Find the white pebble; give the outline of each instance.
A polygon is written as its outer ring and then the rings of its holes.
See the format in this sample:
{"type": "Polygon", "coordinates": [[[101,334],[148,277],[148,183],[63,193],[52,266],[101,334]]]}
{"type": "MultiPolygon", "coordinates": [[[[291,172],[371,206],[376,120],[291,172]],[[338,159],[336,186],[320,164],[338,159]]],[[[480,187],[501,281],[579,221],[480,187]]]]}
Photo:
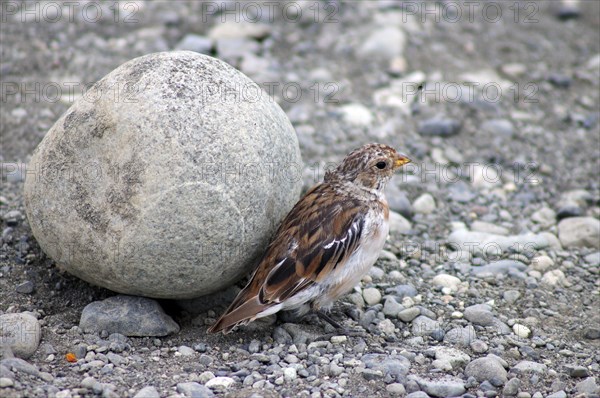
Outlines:
{"type": "Polygon", "coordinates": [[[423,214],[430,214],[435,210],[436,206],[433,196],[428,193],[425,193],[420,196],[414,201],[413,206],[415,212],[423,214]]]}
{"type": "Polygon", "coordinates": [[[341,336],[333,336],[330,338],[330,342],[333,344],[338,344],[345,343],[347,340],[347,336],[343,335],[339,335],[341,336]]]}
{"type": "Polygon", "coordinates": [[[513,331],[518,337],[523,338],[527,338],[531,335],[531,331],[529,328],[524,325],[517,323],[515,323],[512,328],[513,328],[513,331]]]}
{"type": "Polygon", "coordinates": [[[381,300],[382,296],[379,290],[375,288],[368,288],[363,290],[363,297],[365,301],[368,305],[373,305],[378,304],[381,300]]]}
{"type": "Polygon", "coordinates": [[[433,286],[440,286],[444,288],[447,288],[454,292],[458,290],[459,286],[462,281],[458,278],[454,276],[446,274],[440,274],[435,276],[432,280],[433,286]]]}
{"type": "Polygon", "coordinates": [[[378,327],[384,334],[389,335],[393,335],[395,330],[395,326],[392,321],[388,319],[385,319],[380,322],[379,321],[378,327]]]}
{"type": "Polygon", "coordinates": [[[297,377],[297,373],[296,369],[291,367],[288,367],[283,369],[284,378],[289,381],[291,380],[295,380],[297,377]]]}
{"type": "Polygon", "coordinates": [[[235,380],[229,377],[216,377],[212,379],[211,379],[205,384],[207,388],[216,389],[223,388],[227,389],[228,388],[235,383],[235,380]]]}
{"type": "Polygon", "coordinates": [[[530,268],[536,271],[543,272],[544,272],[554,265],[554,261],[549,257],[545,255],[541,255],[533,258],[530,265],[530,268]]]}

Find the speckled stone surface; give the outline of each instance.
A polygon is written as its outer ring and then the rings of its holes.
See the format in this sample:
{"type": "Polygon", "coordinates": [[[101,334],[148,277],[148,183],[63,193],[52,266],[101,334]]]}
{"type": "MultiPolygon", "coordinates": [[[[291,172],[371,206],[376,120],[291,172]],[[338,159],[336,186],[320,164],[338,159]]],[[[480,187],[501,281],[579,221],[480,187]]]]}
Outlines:
{"type": "Polygon", "coordinates": [[[257,256],[261,254],[282,217],[290,210],[300,194],[302,163],[296,134],[285,114],[275,102],[246,76],[220,60],[193,52],[180,51],[150,54],[125,63],[98,82],[66,112],[49,131],[33,155],[25,185],[26,210],[34,235],[44,251],[67,271],[89,282],[123,293],[160,298],[191,298],[215,292],[231,284],[248,272],[257,256]]]}

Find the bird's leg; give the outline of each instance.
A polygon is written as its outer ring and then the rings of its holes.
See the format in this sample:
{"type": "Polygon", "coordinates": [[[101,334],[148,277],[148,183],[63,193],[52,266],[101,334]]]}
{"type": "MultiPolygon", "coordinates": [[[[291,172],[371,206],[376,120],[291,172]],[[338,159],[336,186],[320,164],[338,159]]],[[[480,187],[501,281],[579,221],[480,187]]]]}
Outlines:
{"type": "Polygon", "coordinates": [[[328,323],[336,329],[339,330],[345,330],[345,328],[327,314],[321,310],[317,310],[315,311],[319,318],[320,318],[328,323]]]}
{"type": "Polygon", "coordinates": [[[333,336],[338,335],[344,335],[350,337],[357,337],[364,336],[364,332],[357,330],[349,330],[333,319],[327,314],[321,310],[315,310],[315,312],[318,316],[320,318],[328,323],[336,329],[336,333],[331,333],[319,336],[316,340],[327,340],[333,336]]]}

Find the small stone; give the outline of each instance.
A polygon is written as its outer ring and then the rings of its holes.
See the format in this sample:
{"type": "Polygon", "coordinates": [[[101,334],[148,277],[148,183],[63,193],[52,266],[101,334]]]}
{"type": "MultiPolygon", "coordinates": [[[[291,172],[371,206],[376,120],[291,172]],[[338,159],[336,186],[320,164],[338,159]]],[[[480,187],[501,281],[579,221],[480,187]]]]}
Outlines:
{"type": "Polygon", "coordinates": [[[578,393],[582,394],[586,394],[591,395],[600,393],[600,389],[596,383],[596,378],[594,377],[589,377],[584,380],[576,384],[576,388],[578,393]]]}
{"type": "Polygon", "coordinates": [[[17,284],[16,290],[18,293],[25,294],[29,294],[33,293],[34,289],[34,285],[33,282],[28,280],[18,285],[17,284]]]}
{"type": "Polygon", "coordinates": [[[383,308],[383,312],[385,316],[392,317],[397,317],[398,313],[402,310],[404,309],[404,307],[398,303],[394,297],[388,296],[385,300],[383,308]]]}
{"type": "Polygon", "coordinates": [[[501,176],[499,170],[495,167],[487,165],[477,164],[473,166],[472,171],[471,180],[473,187],[480,189],[491,189],[499,185],[501,181],[501,176]]]}
{"type": "Polygon", "coordinates": [[[380,329],[383,334],[388,335],[393,335],[395,330],[395,326],[392,321],[388,319],[383,319],[385,320],[380,321],[378,325],[379,330],[380,329]]]}
{"type": "Polygon", "coordinates": [[[371,306],[377,304],[381,301],[382,295],[381,297],[381,292],[376,288],[368,288],[363,290],[363,297],[366,303],[371,306]]]}
{"type": "Polygon", "coordinates": [[[343,373],[344,369],[344,368],[340,366],[336,363],[335,362],[331,362],[329,368],[329,372],[330,376],[336,377],[343,373]]]}
{"type": "Polygon", "coordinates": [[[367,380],[375,380],[382,379],[383,377],[383,372],[382,372],[378,370],[367,369],[363,369],[361,372],[362,376],[367,380]]]}
{"type": "Polygon", "coordinates": [[[178,352],[182,354],[180,355],[187,356],[191,356],[195,354],[195,350],[190,347],[181,345],[178,349],[178,352]]]}
{"type": "Polygon", "coordinates": [[[503,299],[509,304],[513,304],[521,297],[521,293],[519,291],[513,290],[508,290],[503,293],[503,299]]]}
{"type": "Polygon", "coordinates": [[[482,130],[486,131],[498,136],[511,137],[514,135],[514,126],[509,120],[505,119],[493,119],[484,122],[481,127],[482,130]]]}
{"type": "MultiPolygon", "coordinates": [[[[412,392],[407,395],[406,394],[406,398],[430,398],[430,396],[426,393],[423,391],[415,391],[413,392],[412,392]]],[[[420,388],[417,384],[417,389],[420,388]]],[[[410,380],[408,384],[407,382],[407,386],[410,382],[410,380]]]]}
{"type": "Polygon", "coordinates": [[[13,380],[9,379],[11,378],[4,377],[0,377],[0,388],[10,387],[14,385],[13,380]]]}
{"type": "Polygon", "coordinates": [[[400,214],[390,210],[389,217],[389,227],[390,233],[396,233],[405,234],[410,231],[412,227],[411,223],[407,220],[400,214]]]}
{"type": "Polygon", "coordinates": [[[166,314],[157,301],[144,297],[117,295],[104,300],[90,303],[82,311],[79,327],[90,334],[103,330],[120,333],[128,336],[164,336],[179,332],[179,326],[166,314]]]}
{"type": "Polygon", "coordinates": [[[567,88],[571,85],[572,81],[571,77],[564,74],[558,73],[551,73],[548,77],[548,79],[547,79],[550,83],[556,87],[561,88],[567,88]]]}
{"type": "MultiPolygon", "coordinates": [[[[416,317],[412,322],[412,326],[411,331],[414,336],[430,336],[437,331],[441,327],[440,323],[434,320],[422,315],[416,317]]],[[[399,315],[399,316],[403,313],[400,313],[399,315]]]]}
{"type": "Polygon", "coordinates": [[[214,389],[226,389],[232,386],[235,382],[235,380],[229,377],[215,377],[207,382],[205,385],[209,388],[214,389]]]}
{"type": "Polygon", "coordinates": [[[473,351],[473,352],[481,354],[487,352],[488,350],[488,344],[481,340],[475,340],[471,342],[470,346],[473,351]]]}
{"type": "Polygon", "coordinates": [[[470,202],[477,197],[477,194],[471,190],[469,186],[463,181],[458,181],[458,182],[451,184],[448,188],[449,197],[454,201],[462,203],[466,203],[470,202]]]}
{"type": "Polygon", "coordinates": [[[527,66],[521,63],[508,63],[501,66],[501,71],[505,74],[514,79],[518,78],[526,73],[528,69],[527,66]]]}
{"type": "Polygon", "coordinates": [[[583,366],[577,365],[573,365],[575,366],[568,366],[567,368],[569,376],[579,378],[587,377],[589,376],[589,372],[587,368],[583,366]]]}
{"type": "Polygon", "coordinates": [[[599,266],[600,264],[600,252],[594,252],[596,253],[592,253],[585,256],[584,259],[590,266],[595,267],[599,266]]]}
{"type": "Polygon", "coordinates": [[[214,40],[223,39],[249,38],[258,39],[262,39],[268,36],[271,32],[271,28],[269,25],[261,23],[239,22],[227,19],[229,20],[215,25],[209,32],[209,38],[214,40]]]}
{"type": "Polygon", "coordinates": [[[589,327],[584,330],[584,337],[587,339],[591,340],[595,340],[600,339],[600,328],[589,327]]]}
{"type": "Polygon", "coordinates": [[[196,398],[204,398],[213,397],[214,395],[211,390],[209,390],[210,387],[208,385],[204,386],[196,382],[185,382],[177,384],[177,392],[182,393],[185,397],[196,398]]]}
{"type": "Polygon", "coordinates": [[[432,195],[428,193],[425,193],[420,196],[414,201],[413,206],[414,211],[418,213],[425,214],[429,214],[433,212],[436,208],[436,204],[434,199],[432,195]]]}
{"type": "Polygon", "coordinates": [[[477,325],[484,326],[492,326],[495,322],[495,318],[491,311],[491,307],[486,304],[480,304],[466,307],[464,313],[466,319],[471,322],[477,325]]]}
{"type": "Polygon", "coordinates": [[[515,323],[512,328],[514,332],[518,337],[523,338],[528,338],[531,334],[531,330],[526,326],[521,324],[515,323]]]}
{"type": "Polygon", "coordinates": [[[373,266],[369,271],[368,275],[374,280],[381,280],[385,275],[385,271],[382,269],[376,266],[373,266]]]}
{"type": "Polygon", "coordinates": [[[402,55],[406,42],[406,37],[404,33],[400,28],[393,26],[386,26],[373,30],[372,32],[365,40],[358,50],[360,55],[365,58],[372,58],[370,57],[389,60],[402,55]]]}
{"type": "Polygon", "coordinates": [[[531,219],[535,222],[539,224],[544,227],[548,227],[554,225],[556,222],[556,213],[551,209],[547,207],[543,207],[532,214],[531,219]]]}
{"type": "Polygon", "coordinates": [[[541,279],[541,283],[547,286],[555,287],[556,286],[568,286],[569,284],[566,277],[562,271],[557,269],[558,270],[553,270],[545,273],[541,279]]]}
{"type": "Polygon", "coordinates": [[[465,369],[465,375],[468,377],[474,377],[479,383],[494,378],[498,378],[503,384],[507,382],[507,372],[499,361],[494,356],[487,356],[487,357],[475,359],[468,364],[465,369]]]}
{"type": "Polygon", "coordinates": [[[397,317],[401,320],[406,323],[413,321],[414,319],[420,315],[420,309],[416,307],[410,307],[412,308],[407,308],[401,311],[397,314],[397,317]]]}
{"type": "Polygon", "coordinates": [[[448,347],[435,347],[431,348],[435,351],[435,360],[433,363],[434,366],[444,370],[451,371],[449,370],[461,368],[468,363],[471,359],[468,355],[461,351],[457,349],[448,347]]]}
{"type": "Polygon", "coordinates": [[[93,392],[98,394],[102,392],[103,388],[102,384],[99,382],[93,377],[86,377],[81,381],[80,386],[87,389],[92,390],[93,392]]]}
{"type": "Polygon", "coordinates": [[[592,247],[597,249],[600,248],[600,220],[590,217],[574,217],[561,220],[558,226],[558,234],[560,241],[564,247],[592,247]]]}
{"type": "Polygon", "coordinates": [[[554,393],[546,396],[546,398],[567,398],[567,394],[562,390],[559,391],[554,393]]]}
{"type": "Polygon", "coordinates": [[[110,352],[106,354],[107,359],[113,364],[116,366],[119,366],[125,364],[128,360],[124,357],[115,353],[111,352],[110,352]]]}
{"type": "Polygon", "coordinates": [[[206,384],[207,382],[215,377],[214,373],[209,371],[205,371],[200,374],[198,379],[200,383],[206,384]]]}
{"type": "Polygon", "coordinates": [[[516,378],[511,378],[505,385],[502,391],[504,396],[516,396],[519,390],[520,386],[521,383],[519,379],[515,377],[516,378]]]}
{"type": "Polygon", "coordinates": [[[367,369],[378,373],[382,376],[377,376],[377,373],[366,376],[368,377],[373,376],[376,378],[385,376],[389,376],[394,380],[400,380],[404,378],[410,369],[410,361],[402,355],[388,354],[366,354],[361,357],[361,360],[365,365],[367,369]]]}
{"type": "Polygon", "coordinates": [[[515,370],[525,373],[534,373],[541,374],[546,373],[547,369],[547,365],[531,361],[524,360],[517,363],[514,367],[515,370]]]}
{"type": "Polygon", "coordinates": [[[444,343],[449,344],[455,344],[463,346],[469,346],[477,337],[475,329],[470,325],[463,328],[459,327],[453,328],[446,333],[444,337],[444,343]]]}
{"type": "Polygon", "coordinates": [[[186,34],[183,38],[175,47],[176,50],[183,50],[192,51],[205,54],[210,54],[213,44],[211,39],[207,37],[194,34],[186,34]]]}
{"type": "Polygon", "coordinates": [[[157,389],[153,386],[146,386],[139,390],[134,397],[135,398],[160,398],[160,395],[157,389]]]}
{"type": "Polygon", "coordinates": [[[413,380],[416,380],[422,390],[429,395],[435,397],[455,397],[464,394],[466,391],[465,385],[463,380],[456,378],[447,376],[441,379],[429,380],[424,378],[412,376],[413,380]]]}
{"type": "Polygon", "coordinates": [[[9,346],[14,355],[20,358],[28,358],[33,355],[39,346],[41,335],[41,328],[37,319],[32,315],[28,313],[9,313],[0,315],[0,346],[9,346]]]}
{"type": "Polygon", "coordinates": [[[297,377],[297,373],[296,369],[291,367],[288,367],[283,369],[283,372],[285,380],[290,381],[292,381],[296,379],[297,377]]]}
{"type": "Polygon", "coordinates": [[[485,233],[498,235],[505,236],[509,235],[510,231],[506,228],[495,224],[476,220],[471,225],[471,230],[477,232],[481,232],[485,233]]]}
{"type": "Polygon", "coordinates": [[[554,265],[554,261],[548,256],[544,255],[542,255],[533,258],[530,265],[530,268],[540,272],[544,272],[552,266],[554,265]]]}
{"type": "Polygon", "coordinates": [[[343,335],[338,335],[340,336],[333,336],[330,338],[330,342],[333,344],[341,344],[347,342],[347,336],[343,335]]]}
{"type": "Polygon", "coordinates": [[[22,214],[20,211],[16,210],[12,210],[7,212],[3,215],[3,219],[8,226],[15,226],[20,222],[22,218],[22,214]]]}
{"type": "Polygon", "coordinates": [[[347,123],[354,126],[360,126],[365,127],[370,125],[373,121],[373,116],[371,112],[368,108],[361,104],[348,104],[341,107],[340,110],[343,120],[347,123]]]}
{"type": "Polygon", "coordinates": [[[392,396],[403,396],[406,394],[406,390],[403,384],[399,383],[393,383],[386,386],[386,391],[392,396]]]}
{"type": "Polygon", "coordinates": [[[432,280],[432,285],[436,286],[448,288],[453,292],[456,292],[462,282],[460,279],[454,276],[446,274],[440,274],[435,276],[432,280]]]}
{"type": "Polygon", "coordinates": [[[417,291],[415,287],[413,285],[409,284],[402,284],[404,285],[399,285],[392,287],[386,289],[386,293],[391,294],[398,297],[399,301],[405,298],[406,297],[414,297],[417,295],[417,291]]]}
{"type": "Polygon", "coordinates": [[[559,208],[556,214],[556,219],[561,220],[568,218],[575,217],[579,217],[583,215],[584,214],[584,210],[580,207],[578,205],[570,204],[565,204],[559,208]]]}
{"type": "Polygon", "coordinates": [[[458,133],[461,126],[460,122],[454,119],[436,117],[431,119],[420,122],[418,127],[418,131],[421,135],[428,136],[437,136],[446,137],[454,135],[458,133]]]}

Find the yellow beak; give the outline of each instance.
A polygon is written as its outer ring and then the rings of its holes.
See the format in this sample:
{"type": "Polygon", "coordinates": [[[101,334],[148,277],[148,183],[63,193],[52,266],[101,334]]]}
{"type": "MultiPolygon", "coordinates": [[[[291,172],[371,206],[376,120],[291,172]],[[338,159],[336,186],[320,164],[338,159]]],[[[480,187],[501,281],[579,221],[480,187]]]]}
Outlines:
{"type": "Polygon", "coordinates": [[[395,161],[394,162],[394,168],[398,168],[406,164],[411,162],[411,158],[410,160],[406,155],[400,154],[399,155],[395,161]]]}

